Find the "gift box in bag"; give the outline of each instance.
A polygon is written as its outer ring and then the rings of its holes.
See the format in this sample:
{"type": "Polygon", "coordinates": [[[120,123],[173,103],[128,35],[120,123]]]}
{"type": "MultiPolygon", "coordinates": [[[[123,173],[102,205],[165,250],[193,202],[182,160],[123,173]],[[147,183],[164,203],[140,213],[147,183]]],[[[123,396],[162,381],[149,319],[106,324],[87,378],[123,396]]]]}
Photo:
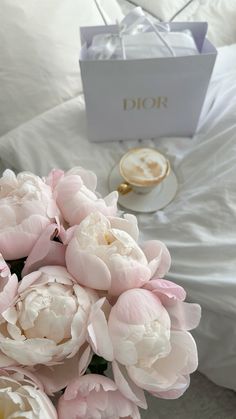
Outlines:
{"type": "MultiPolygon", "coordinates": [[[[125,38],[120,25],[85,27],[80,28],[81,35],[82,49],[80,57],[80,65],[85,98],[88,130],[88,136],[91,141],[141,139],[148,139],[163,136],[193,136],[195,132],[216,58],[217,52],[214,46],[206,38],[207,22],[172,22],[167,24],[170,32],[181,32],[186,31],[191,33],[197,48],[197,54],[170,56],[166,56],[143,58],[127,58],[128,53],[125,49],[124,40],[125,38]],[[112,49],[111,59],[103,58],[99,43],[103,37],[108,40],[108,48],[112,49]],[[97,36],[98,42],[98,58],[93,58],[89,52],[93,41],[97,36]],[[116,56],[114,51],[120,39],[121,43],[116,56]],[[125,56],[119,56],[122,52],[125,56]]],[[[168,47],[164,42],[163,48],[168,47]]]]}

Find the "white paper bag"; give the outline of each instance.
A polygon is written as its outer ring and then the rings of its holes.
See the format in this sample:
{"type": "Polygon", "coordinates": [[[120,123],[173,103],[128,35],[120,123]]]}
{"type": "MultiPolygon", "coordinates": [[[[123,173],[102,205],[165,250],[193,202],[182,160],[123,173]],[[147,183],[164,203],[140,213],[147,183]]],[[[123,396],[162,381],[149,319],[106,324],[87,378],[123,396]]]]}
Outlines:
{"type": "Polygon", "coordinates": [[[217,54],[215,47],[206,38],[207,22],[172,22],[168,24],[171,32],[191,31],[198,50],[198,54],[185,56],[169,56],[152,58],[114,59],[91,60],[88,56],[87,52],[95,35],[113,34],[116,38],[120,28],[116,25],[109,26],[87,27],[81,28],[81,38],[83,46],[80,58],[81,71],[85,97],[88,131],[88,136],[92,141],[138,139],[148,139],[163,136],[192,136],[195,132],[217,54]]]}

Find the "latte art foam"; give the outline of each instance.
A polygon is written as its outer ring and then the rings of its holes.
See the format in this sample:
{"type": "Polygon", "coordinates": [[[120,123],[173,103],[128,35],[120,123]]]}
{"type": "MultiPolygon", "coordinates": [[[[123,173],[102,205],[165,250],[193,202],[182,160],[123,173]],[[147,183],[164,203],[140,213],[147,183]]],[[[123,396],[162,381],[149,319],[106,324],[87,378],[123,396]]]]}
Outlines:
{"type": "Polygon", "coordinates": [[[141,186],[149,185],[158,182],[161,178],[165,176],[167,171],[167,162],[166,158],[157,151],[153,149],[145,148],[140,149],[135,149],[128,152],[122,159],[120,163],[120,170],[122,175],[126,181],[134,185],[141,186]]]}

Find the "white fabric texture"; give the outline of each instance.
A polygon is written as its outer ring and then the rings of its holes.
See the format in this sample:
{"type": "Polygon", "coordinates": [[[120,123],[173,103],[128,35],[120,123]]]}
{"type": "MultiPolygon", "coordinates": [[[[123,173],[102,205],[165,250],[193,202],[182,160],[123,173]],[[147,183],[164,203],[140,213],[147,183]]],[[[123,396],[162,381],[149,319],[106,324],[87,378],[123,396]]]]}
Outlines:
{"type": "MultiPolygon", "coordinates": [[[[236,44],[219,50],[219,55],[197,133],[193,139],[183,138],[164,138],[142,143],[156,147],[168,156],[177,175],[179,183],[179,189],[175,200],[163,210],[156,213],[138,216],[142,239],[162,239],[169,247],[172,257],[172,266],[168,278],[182,284],[187,290],[189,300],[199,302],[203,308],[203,317],[200,325],[196,332],[200,358],[200,370],[216,383],[236,390],[236,338],[235,334],[236,298],[236,268],[235,264],[236,230],[235,224],[236,212],[236,70],[234,64],[236,60],[236,44]]],[[[140,144],[139,142],[90,143],[87,139],[84,103],[82,94],[78,97],[68,101],[43,114],[0,138],[0,155],[3,164],[16,170],[29,170],[45,176],[52,167],[68,169],[75,165],[81,165],[96,172],[98,179],[98,188],[103,195],[108,192],[108,174],[126,150],[140,144]]]]}
{"type": "MultiPolygon", "coordinates": [[[[137,5],[142,7],[163,21],[168,21],[174,17],[179,11],[181,11],[174,20],[177,21],[207,21],[209,25],[207,37],[215,46],[219,47],[225,45],[231,44],[236,42],[236,0],[192,0],[190,3],[189,0],[132,0],[132,4],[137,5]]],[[[124,2],[121,0],[121,4],[124,2]]]]}
{"type": "Polygon", "coordinates": [[[78,62],[80,45],[79,34],[79,26],[104,24],[104,20],[101,14],[101,9],[107,21],[111,23],[122,16],[118,5],[115,0],[99,0],[100,8],[97,7],[95,0],[42,0],[38,1],[26,0],[1,0],[0,5],[0,134],[1,135],[39,114],[75,96],[82,91],[78,62]]]}

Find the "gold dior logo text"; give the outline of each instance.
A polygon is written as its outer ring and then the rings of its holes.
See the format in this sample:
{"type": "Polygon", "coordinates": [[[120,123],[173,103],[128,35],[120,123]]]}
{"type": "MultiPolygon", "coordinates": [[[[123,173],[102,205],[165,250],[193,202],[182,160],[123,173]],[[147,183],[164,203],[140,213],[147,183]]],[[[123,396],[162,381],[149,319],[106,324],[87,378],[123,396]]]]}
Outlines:
{"type": "Polygon", "coordinates": [[[167,108],[168,104],[168,98],[164,96],[160,96],[156,97],[150,97],[140,98],[142,97],[134,98],[127,98],[123,99],[123,110],[127,111],[132,110],[147,110],[154,109],[167,108]]]}

